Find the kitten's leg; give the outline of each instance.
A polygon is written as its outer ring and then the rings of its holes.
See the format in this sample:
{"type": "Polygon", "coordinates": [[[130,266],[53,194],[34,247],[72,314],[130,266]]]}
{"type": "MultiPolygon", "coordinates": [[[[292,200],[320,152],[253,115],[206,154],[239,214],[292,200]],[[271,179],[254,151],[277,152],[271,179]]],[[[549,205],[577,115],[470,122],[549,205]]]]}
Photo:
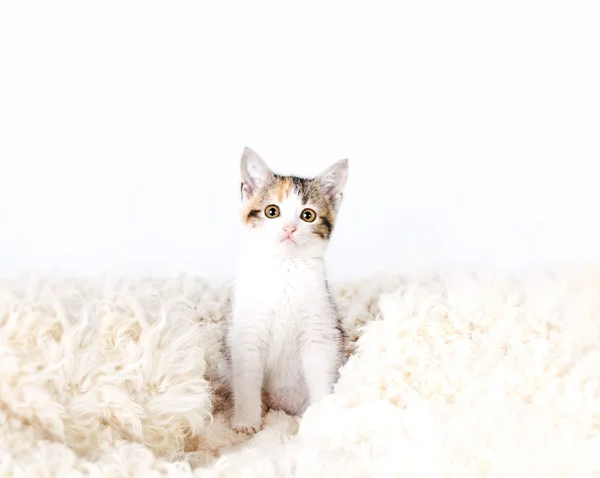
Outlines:
{"type": "Polygon", "coordinates": [[[328,337],[318,336],[312,337],[308,336],[305,341],[301,350],[301,358],[303,370],[309,396],[308,405],[314,404],[332,392],[334,384],[338,376],[338,370],[341,364],[341,359],[339,343],[334,337],[328,337]]]}
{"type": "Polygon", "coordinates": [[[249,433],[253,433],[259,430],[261,422],[261,413],[262,405],[261,394],[264,371],[262,363],[258,338],[247,334],[243,336],[233,337],[231,354],[232,360],[232,374],[234,405],[232,424],[233,430],[249,433]]]}

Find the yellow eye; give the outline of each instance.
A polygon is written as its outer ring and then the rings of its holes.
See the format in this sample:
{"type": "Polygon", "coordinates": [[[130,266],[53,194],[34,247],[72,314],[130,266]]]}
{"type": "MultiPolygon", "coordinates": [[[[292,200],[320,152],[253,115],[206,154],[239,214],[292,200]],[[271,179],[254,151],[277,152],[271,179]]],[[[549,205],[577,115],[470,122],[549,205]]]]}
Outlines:
{"type": "Polygon", "coordinates": [[[270,205],[265,208],[265,215],[269,218],[275,218],[279,216],[280,215],[280,211],[278,206],[274,205],[270,205]]]}
{"type": "Polygon", "coordinates": [[[315,211],[309,208],[307,208],[302,211],[301,216],[302,220],[309,223],[314,222],[317,216],[315,211]]]}

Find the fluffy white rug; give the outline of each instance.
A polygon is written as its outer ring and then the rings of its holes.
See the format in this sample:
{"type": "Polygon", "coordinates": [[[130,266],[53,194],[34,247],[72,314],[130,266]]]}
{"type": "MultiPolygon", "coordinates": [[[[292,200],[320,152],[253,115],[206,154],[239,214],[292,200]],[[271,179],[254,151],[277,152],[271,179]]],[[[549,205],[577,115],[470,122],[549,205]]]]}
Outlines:
{"type": "Polygon", "coordinates": [[[414,277],[375,277],[361,282],[333,285],[349,336],[348,351],[352,354],[332,395],[307,411],[301,421],[274,411],[265,416],[263,429],[251,439],[228,429],[228,403],[218,401],[212,387],[217,364],[227,286],[186,277],[161,281],[0,281],[0,477],[237,477],[478,477],[600,477],[600,268],[580,268],[511,279],[472,274],[414,277]]]}

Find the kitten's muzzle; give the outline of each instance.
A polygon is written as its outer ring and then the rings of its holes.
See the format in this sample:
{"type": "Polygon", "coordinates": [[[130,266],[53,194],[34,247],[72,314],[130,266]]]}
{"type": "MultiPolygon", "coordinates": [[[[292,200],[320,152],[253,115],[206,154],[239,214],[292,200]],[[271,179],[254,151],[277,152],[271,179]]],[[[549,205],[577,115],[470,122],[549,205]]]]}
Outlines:
{"type": "Polygon", "coordinates": [[[296,231],[297,229],[298,228],[294,225],[290,225],[283,228],[283,237],[280,242],[290,241],[294,243],[296,242],[292,236],[296,231]]]}

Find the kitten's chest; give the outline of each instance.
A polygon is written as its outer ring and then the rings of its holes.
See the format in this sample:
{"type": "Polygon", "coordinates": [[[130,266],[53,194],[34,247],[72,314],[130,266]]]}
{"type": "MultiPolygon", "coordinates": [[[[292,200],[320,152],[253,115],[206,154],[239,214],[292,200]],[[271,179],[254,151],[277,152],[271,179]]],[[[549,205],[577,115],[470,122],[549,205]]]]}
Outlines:
{"type": "Polygon", "coordinates": [[[241,268],[236,285],[236,301],[240,306],[265,313],[271,311],[284,316],[292,318],[298,315],[314,313],[323,306],[327,298],[324,272],[320,265],[308,262],[289,260],[275,260],[270,262],[259,264],[250,263],[241,268]]]}

